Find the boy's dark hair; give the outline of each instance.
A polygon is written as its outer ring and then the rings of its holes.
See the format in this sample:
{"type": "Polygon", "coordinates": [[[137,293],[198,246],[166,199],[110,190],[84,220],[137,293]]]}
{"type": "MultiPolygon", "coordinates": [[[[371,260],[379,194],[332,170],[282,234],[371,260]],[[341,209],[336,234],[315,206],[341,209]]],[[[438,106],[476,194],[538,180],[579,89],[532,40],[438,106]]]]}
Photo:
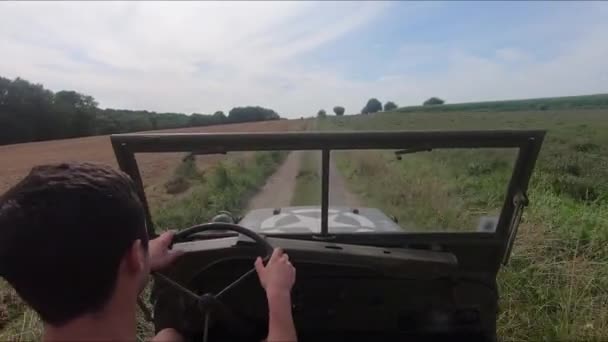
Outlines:
{"type": "Polygon", "coordinates": [[[145,249],[148,242],[143,209],[132,180],[124,173],[105,165],[89,163],[63,163],[35,167],[25,178],[0,198],[0,273],[32,308],[39,313],[43,321],[52,325],[60,326],[81,315],[98,311],[106,304],[114,290],[120,261],[135,240],[140,239],[145,249]]]}

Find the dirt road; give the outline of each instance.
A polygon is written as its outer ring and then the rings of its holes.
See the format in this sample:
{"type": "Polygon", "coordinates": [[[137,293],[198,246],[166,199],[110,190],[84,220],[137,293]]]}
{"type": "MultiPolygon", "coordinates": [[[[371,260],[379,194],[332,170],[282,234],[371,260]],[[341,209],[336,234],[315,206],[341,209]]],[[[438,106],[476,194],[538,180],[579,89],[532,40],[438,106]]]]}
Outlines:
{"type": "Polygon", "coordinates": [[[275,173],[270,177],[260,191],[249,201],[248,210],[260,208],[274,208],[283,207],[291,204],[291,200],[296,186],[296,177],[300,168],[301,151],[294,151],[289,154],[283,163],[275,173]]]}
{"type": "MultiPolygon", "coordinates": [[[[290,153],[279,169],[269,178],[264,186],[250,201],[248,207],[249,210],[259,208],[277,208],[291,205],[293,195],[296,188],[297,176],[300,170],[301,160],[306,153],[302,151],[295,151],[290,153]]],[[[330,176],[329,183],[330,187],[329,198],[329,202],[330,206],[344,206],[355,207],[361,205],[357,197],[347,189],[345,181],[333,163],[330,163],[330,176]]],[[[321,183],[320,152],[318,162],[319,168],[318,174],[319,178],[318,187],[320,195],[321,183]]],[[[318,206],[321,204],[321,199],[319,194],[318,206]]]]}
{"type": "MultiPolygon", "coordinates": [[[[69,161],[91,161],[105,163],[110,165],[117,166],[108,135],[100,136],[28,143],[0,146],[0,195],[27,174],[32,167],[36,165],[69,161]]],[[[278,120],[262,122],[187,128],[171,130],[157,131],[158,132],[248,132],[302,130],[303,122],[299,120],[278,120]]],[[[168,153],[151,153],[136,156],[139,164],[143,179],[145,184],[151,184],[161,180],[166,180],[180,160],[182,154],[168,153]]],[[[205,157],[198,157],[197,164],[213,161],[205,157]]]]}

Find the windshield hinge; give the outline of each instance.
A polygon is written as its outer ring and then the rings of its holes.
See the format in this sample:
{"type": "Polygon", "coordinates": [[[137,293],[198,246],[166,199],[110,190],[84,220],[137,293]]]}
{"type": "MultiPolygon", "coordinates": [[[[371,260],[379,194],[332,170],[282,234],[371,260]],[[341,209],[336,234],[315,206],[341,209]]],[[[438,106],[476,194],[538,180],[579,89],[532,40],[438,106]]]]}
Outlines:
{"type": "Polygon", "coordinates": [[[312,235],[312,239],[322,241],[331,241],[336,239],[336,235],[324,234],[319,235],[315,234],[316,235],[312,235]]]}
{"type": "Polygon", "coordinates": [[[505,252],[503,256],[503,265],[506,265],[508,263],[518,229],[522,216],[524,207],[528,205],[529,201],[527,196],[524,191],[519,190],[513,197],[514,210],[511,221],[509,225],[508,238],[506,243],[505,252]]]}
{"type": "Polygon", "coordinates": [[[412,148],[399,150],[394,152],[397,160],[402,160],[402,155],[404,154],[408,154],[420,152],[428,152],[432,151],[432,148],[427,146],[422,146],[420,147],[414,147],[412,148]]]}

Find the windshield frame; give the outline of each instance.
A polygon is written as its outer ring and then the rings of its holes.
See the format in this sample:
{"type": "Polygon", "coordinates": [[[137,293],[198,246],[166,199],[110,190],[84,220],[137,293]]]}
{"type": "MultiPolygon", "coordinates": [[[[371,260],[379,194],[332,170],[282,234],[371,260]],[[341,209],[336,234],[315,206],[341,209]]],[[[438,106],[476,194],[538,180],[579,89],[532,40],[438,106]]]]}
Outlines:
{"type": "Polygon", "coordinates": [[[297,150],[317,150],[322,152],[322,165],[321,234],[316,234],[267,234],[268,236],[289,238],[327,240],[348,243],[358,243],[386,245],[403,243],[405,241],[430,242],[437,241],[439,237],[448,241],[495,241],[505,252],[509,250],[521,217],[521,210],[527,203],[527,190],[530,178],[546,132],[542,130],[479,130],[475,131],[326,131],[247,133],[142,133],[110,135],[110,139],[120,168],[135,181],[139,197],[144,205],[149,236],[156,236],[153,223],[143,188],[142,180],[134,153],[187,152],[195,151],[199,154],[250,151],[297,150]],[[328,229],[329,185],[329,170],[330,150],[369,150],[373,149],[426,150],[439,148],[443,149],[458,148],[518,148],[517,155],[495,232],[491,233],[470,232],[466,233],[442,232],[416,233],[409,232],[383,233],[331,234],[328,229]]]}

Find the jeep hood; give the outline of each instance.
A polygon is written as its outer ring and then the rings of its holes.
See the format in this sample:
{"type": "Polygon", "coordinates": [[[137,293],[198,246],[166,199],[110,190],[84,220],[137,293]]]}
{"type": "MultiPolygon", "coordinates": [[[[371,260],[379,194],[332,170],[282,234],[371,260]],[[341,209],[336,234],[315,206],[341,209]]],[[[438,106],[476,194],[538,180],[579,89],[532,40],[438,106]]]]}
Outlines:
{"type": "MultiPolygon", "coordinates": [[[[321,208],[317,206],[295,206],[291,207],[256,209],[249,212],[238,224],[262,234],[295,233],[321,233],[321,208]]],[[[328,223],[329,231],[333,233],[361,233],[384,232],[395,232],[404,231],[394,221],[378,209],[373,208],[328,207],[328,223]]]]}

